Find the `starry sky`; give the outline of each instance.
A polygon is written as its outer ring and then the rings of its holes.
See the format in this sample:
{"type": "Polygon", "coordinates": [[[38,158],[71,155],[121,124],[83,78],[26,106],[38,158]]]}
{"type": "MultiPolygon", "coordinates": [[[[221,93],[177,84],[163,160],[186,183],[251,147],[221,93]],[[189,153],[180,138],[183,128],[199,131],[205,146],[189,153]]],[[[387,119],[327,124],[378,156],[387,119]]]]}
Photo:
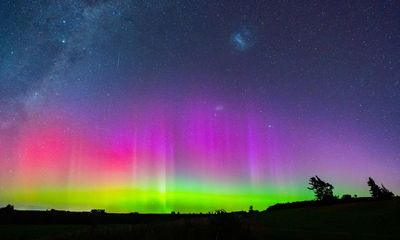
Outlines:
{"type": "Polygon", "coordinates": [[[12,203],[19,208],[84,210],[98,208],[119,212],[137,211],[142,212],[207,212],[217,209],[242,210],[251,205],[256,209],[265,209],[268,205],[279,202],[313,199],[312,191],[307,190],[308,178],[316,174],[333,184],[337,195],[347,193],[368,196],[367,180],[369,175],[396,193],[400,190],[400,2],[387,0],[335,1],[239,0],[235,1],[163,0],[65,0],[2,0],[0,4],[0,204],[12,203]]]}

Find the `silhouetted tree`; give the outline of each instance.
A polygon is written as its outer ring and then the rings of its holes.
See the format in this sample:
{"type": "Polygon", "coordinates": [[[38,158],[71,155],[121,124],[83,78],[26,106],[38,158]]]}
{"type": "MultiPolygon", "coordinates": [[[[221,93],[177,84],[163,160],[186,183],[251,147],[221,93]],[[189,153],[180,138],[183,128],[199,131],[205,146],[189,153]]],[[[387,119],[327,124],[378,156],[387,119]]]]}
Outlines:
{"type": "Polygon", "coordinates": [[[8,204],[8,205],[2,208],[0,208],[0,213],[1,211],[6,212],[10,212],[14,211],[14,206],[10,204],[8,204]]]}
{"type": "Polygon", "coordinates": [[[254,211],[253,206],[251,204],[249,208],[249,213],[253,213],[254,211]]]}
{"type": "Polygon", "coordinates": [[[381,198],[390,198],[394,197],[394,193],[390,191],[382,184],[381,187],[381,198]]]}
{"type": "Polygon", "coordinates": [[[105,210],[103,209],[92,209],[91,212],[93,214],[105,214],[105,210]]]}
{"type": "Polygon", "coordinates": [[[370,192],[372,197],[375,198],[379,198],[381,195],[381,189],[379,187],[371,177],[370,176],[368,181],[367,183],[369,187],[370,185],[370,192]]]}
{"type": "Polygon", "coordinates": [[[312,186],[307,189],[313,190],[316,198],[318,200],[330,200],[335,198],[333,194],[333,191],[334,187],[329,183],[325,182],[322,180],[317,176],[310,178],[309,183],[312,186]]]}
{"type": "Polygon", "coordinates": [[[382,183],[380,188],[371,177],[369,177],[368,184],[369,187],[370,185],[370,192],[372,197],[375,198],[390,198],[394,197],[394,193],[390,191],[389,191],[382,183]]]}
{"type": "Polygon", "coordinates": [[[343,195],[342,196],[342,200],[348,200],[352,199],[352,196],[349,194],[345,194],[343,195]]]}

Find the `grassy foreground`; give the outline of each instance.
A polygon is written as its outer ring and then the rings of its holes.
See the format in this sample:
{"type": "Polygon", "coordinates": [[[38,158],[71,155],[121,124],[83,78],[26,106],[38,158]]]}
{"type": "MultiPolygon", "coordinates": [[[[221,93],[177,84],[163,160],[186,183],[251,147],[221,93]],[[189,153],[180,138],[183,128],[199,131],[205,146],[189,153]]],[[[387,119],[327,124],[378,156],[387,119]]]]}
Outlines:
{"type": "Polygon", "coordinates": [[[255,216],[250,216],[247,220],[258,239],[400,239],[400,200],[396,199],[395,200],[375,201],[348,203],[314,207],[287,209],[272,211],[266,214],[262,214],[255,216]]]}
{"type": "Polygon", "coordinates": [[[337,204],[325,206],[284,209],[251,214],[229,214],[197,215],[183,215],[144,222],[117,224],[6,224],[0,224],[0,239],[123,239],[399,239],[400,233],[400,200],[394,200],[361,202],[337,204]]]}

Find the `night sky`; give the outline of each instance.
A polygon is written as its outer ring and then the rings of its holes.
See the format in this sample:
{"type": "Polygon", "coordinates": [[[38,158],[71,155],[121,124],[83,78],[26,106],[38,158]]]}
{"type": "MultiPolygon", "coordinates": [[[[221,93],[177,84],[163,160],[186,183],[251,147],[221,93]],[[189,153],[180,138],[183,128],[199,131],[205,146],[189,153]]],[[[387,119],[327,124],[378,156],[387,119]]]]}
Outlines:
{"type": "Polygon", "coordinates": [[[169,212],[212,211],[216,209],[245,210],[251,205],[258,209],[265,209],[268,205],[278,202],[312,199],[314,194],[307,189],[308,178],[316,174],[333,184],[337,195],[346,193],[369,196],[367,182],[369,175],[396,193],[400,192],[400,2],[387,0],[337,1],[273,1],[251,0],[221,1],[177,0],[173,1],[141,0],[134,1],[100,0],[1,0],[0,5],[0,205],[11,203],[20,208],[39,209],[53,208],[75,210],[102,208],[112,211],[169,212]]]}

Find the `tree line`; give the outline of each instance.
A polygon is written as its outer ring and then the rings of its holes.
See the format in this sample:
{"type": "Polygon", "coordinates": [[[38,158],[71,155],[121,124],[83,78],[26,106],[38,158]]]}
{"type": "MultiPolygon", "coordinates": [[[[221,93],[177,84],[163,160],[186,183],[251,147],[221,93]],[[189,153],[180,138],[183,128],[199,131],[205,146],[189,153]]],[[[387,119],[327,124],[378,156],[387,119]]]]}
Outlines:
{"type": "MultiPolygon", "coordinates": [[[[313,191],[315,196],[316,200],[322,201],[326,201],[338,199],[338,198],[339,197],[334,195],[333,190],[334,189],[333,185],[329,183],[324,181],[317,176],[309,178],[309,183],[310,187],[308,187],[308,189],[313,191]]],[[[378,186],[375,182],[370,176],[367,183],[370,188],[370,193],[372,198],[381,199],[389,199],[394,197],[395,196],[393,192],[389,191],[384,185],[378,186]]],[[[352,196],[348,195],[344,195],[343,198],[350,197],[352,196]]]]}

